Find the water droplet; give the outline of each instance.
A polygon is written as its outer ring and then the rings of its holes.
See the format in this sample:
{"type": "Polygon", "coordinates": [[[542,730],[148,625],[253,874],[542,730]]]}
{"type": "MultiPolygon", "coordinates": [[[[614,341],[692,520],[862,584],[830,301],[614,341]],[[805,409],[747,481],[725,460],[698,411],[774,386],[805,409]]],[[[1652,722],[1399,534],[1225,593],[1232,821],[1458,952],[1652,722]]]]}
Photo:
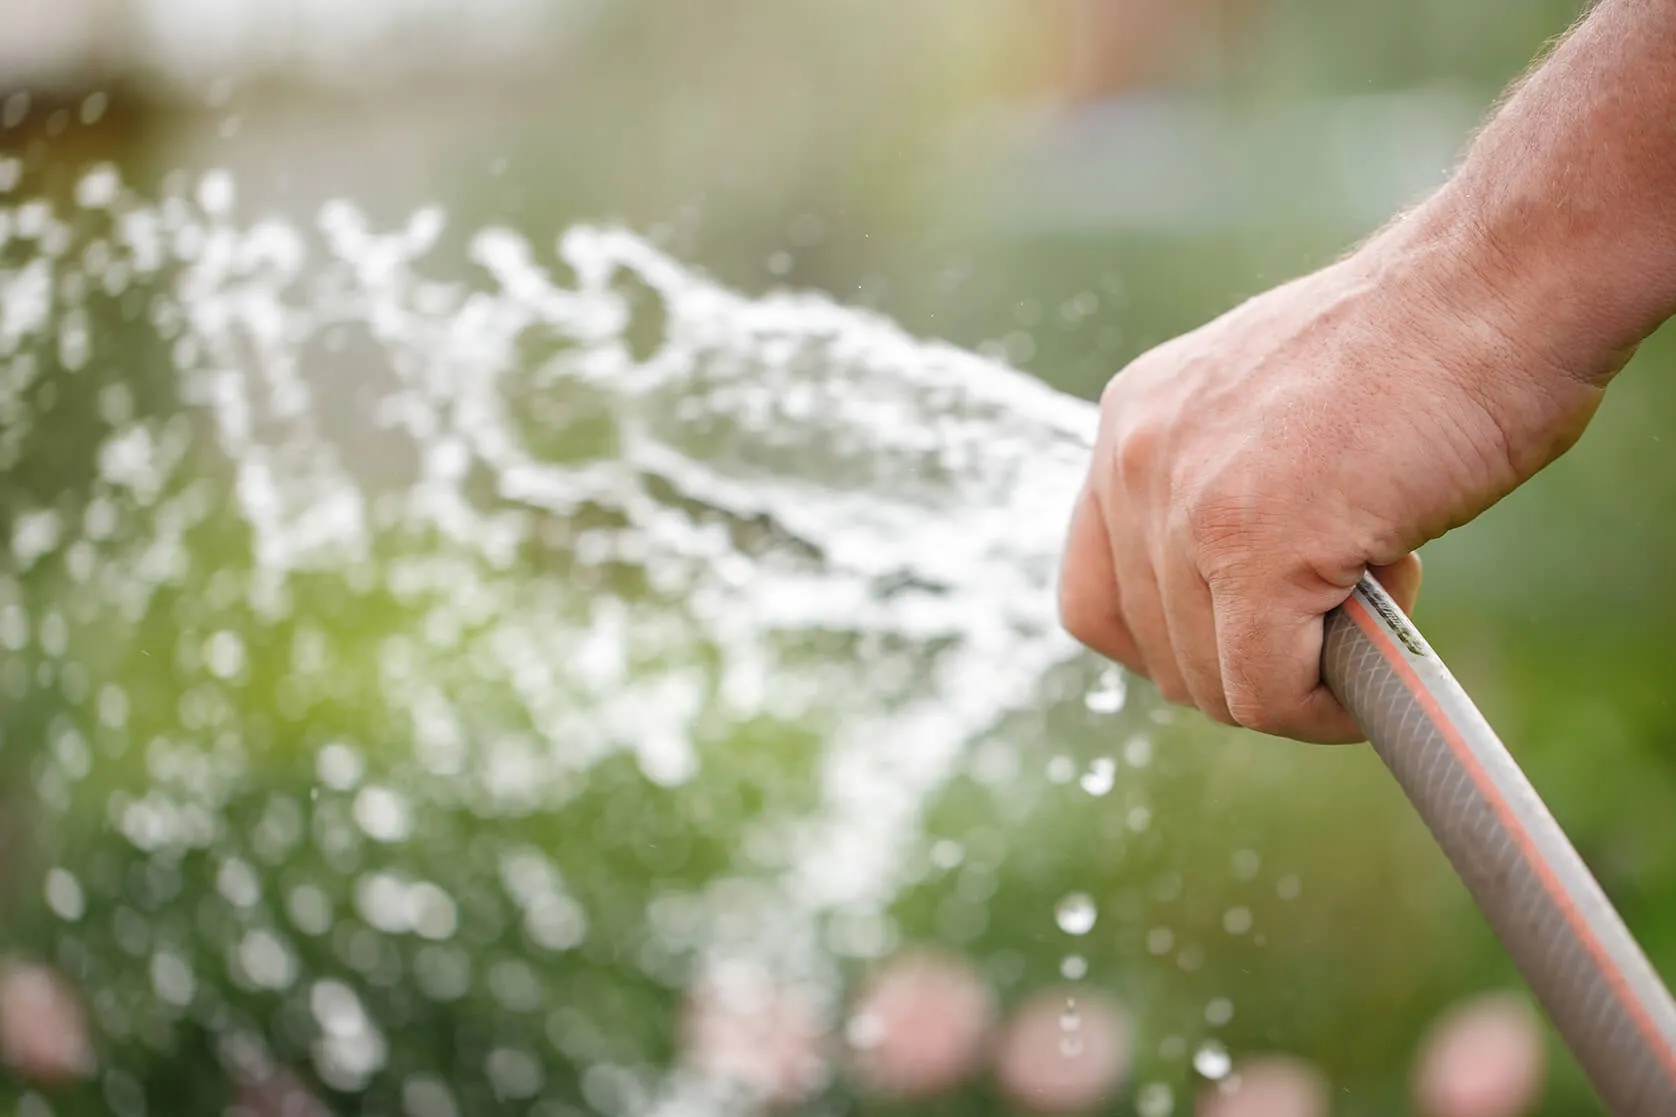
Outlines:
{"type": "Polygon", "coordinates": [[[203,659],[216,677],[226,680],[235,677],[244,666],[245,652],[243,642],[237,633],[227,630],[217,631],[206,643],[203,659]]]}
{"type": "Polygon", "coordinates": [[[1126,820],[1128,826],[1131,831],[1138,833],[1144,831],[1150,826],[1152,814],[1149,808],[1143,805],[1138,805],[1131,809],[1126,820]]]}
{"type": "Polygon", "coordinates": [[[1065,1058],[1073,1058],[1079,1055],[1083,1048],[1083,1040],[1080,1034],[1082,1023],[1074,998],[1068,998],[1066,1007],[1061,1013],[1059,1022],[1062,1034],[1059,1045],[1061,1053],[1065,1058]]]}
{"type": "Polygon", "coordinates": [[[328,1086],[344,1091],[359,1090],[384,1064],[388,1053],[387,1042],[369,1018],[354,991],[347,985],[334,979],[315,982],[308,1002],[323,1034],[316,1043],[314,1053],[316,1070],[328,1086]]]}
{"type": "Polygon", "coordinates": [[[1237,906],[1227,910],[1224,914],[1222,923],[1226,932],[1232,935],[1242,935],[1249,931],[1253,923],[1253,915],[1249,907],[1237,906]]]}
{"type": "Polygon", "coordinates": [[[27,570],[42,557],[53,551],[58,545],[62,535],[62,520],[57,512],[49,510],[20,513],[13,524],[12,548],[20,568],[27,570]]]}
{"type": "Polygon", "coordinates": [[[959,843],[946,839],[937,841],[931,848],[930,858],[933,865],[940,869],[949,870],[957,867],[962,863],[964,856],[964,851],[959,843]]]}
{"type": "Polygon", "coordinates": [[[415,979],[422,992],[430,999],[444,1002],[456,1000],[470,989],[472,981],[471,957],[462,950],[434,945],[427,945],[421,949],[415,957],[413,970],[415,979]]]}
{"type": "Polygon", "coordinates": [[[1277,895],[1283,900],[1289,900],[1296,899],[1301,893],[1301,878],[1295,874],[1289,874],[1279,879],[1276,886],[1277,895]]]}
{"type": "Polygon", "coordinates": [[[1196,1072],[1207,1079],[1219,1080],[1227,1076],[1231,1069],[1232,1061],[1225,1047],[1217,1041],[1207,1040],[1198,1047],[1193,1056],[1193,1066],[1196,1072]]]}
{"type": "Polygon", "coordinates": [[[360,877],[355,890],[355,902],[358,913],[369,926],[388,934],[402,934],[411,929],[407,887],[401,879],[388,872],[377,872],[360,877]]]}
{"type": "Polygon", "coordinates": [[[1224,1026],[1232,1020],[1234,1015],[1234,1007],[1232,1001],[1225,997],[1218,997],[1213,999],[1207,1004],[1204,1015],[1207,1023],[1216,1027],[1224,1026]]]}
{"type": "Polygon", "coordinates": [[[533,1012],[544,1003],[544,992],[540,978],[530,966],[521,960],[509,959],[495,963],[489,971],[487,984],[491,994],[501,1005],[510,1011],[521,1013],[533,1012]]]}
{"type": "Polygon", "coordinates": [[[845,1033],[846,1041],[851,1048],[858,1051],[872,1050],[880,1045],[886,1037],[887,1028],[884,1021],[877,1013],[861,1012],[850,1017],[846,1024],[845,1033]]]}
{"type": "Polygon", "coordinates": [[[0,643],[13,652],[20,651],[27,645],[29,638],[28,616],[20,605],[8,604],[0,612],[0,643]]]}
{"type": "Polygon", "coordinates": [[[433,940],[446,940],[454,934],[458,925],[457,907],[450,894],[434,883],[420,882],[409,887],[406,898],[407,922],[419,936],[433,940]]]}
{"type": "Polygon", "coordinates": [[[544,1070],[538,1058],[526,1050],[511,1048],[498,1048],[490,1053],[484,1067],[496,1094],[503,1099],[522,1099],[532,1097],[540,1091],[544,1081],[544,1070]]]}
{"type": "Polygon", "coordinates": [[[321,748],[317,757],[317,773],[322,782],[336,790],[348,790],[358,784],[364,772],[364,766],[358,751],[346,744],[335,741],[321,748]]]}
{"type": "Polygon", "coordinates": [[[59,918],[72,922],[79,920],[85,912],[85,898],[83,890],[77,878],[67,869],[56,867],[47,873],[45,883],[45,898],[49,907],[59,918]]]}
{"type": "Polygon", "coordinates": [[[120,181],[115,168],[104,163],[88,171],[77,183],[75,194],[77,204],[86,209],[102,209],[111,205],[118,197],[120,190],[120,181]]]}
{"type": "Polygon", "coordinates": [[[377,841],[391,843],[404,841],[411,832],[410,809],[406,798],[398,792],[384,787],[368,786],[359,791],[354,804],[354,816],[357,823],[367,835],[377,841]]]}
{"type": "Polygon", "coordinates": [[[1063,958],[1060,969],[1061,976],[1067,980],[1075,981],[1082,980],[1088,972],[1088,962],[1083,956],[1073,954],[1063,958]]]}
{"type": "Polygon", "coordinates": [[[312,884],[303,884],[292,889],[287,897],[287,911],[293,924],[306,934],[318,936],[331,929],[333,917],[331,901],[324,891],[312,884]]]}
{"type": "Polygon", "coordinates": [[[282,991],[291,984],[296,975],[297,962],[289,947],[277,934],[265,929],[255,929],[245,935],[238,948],[238,959],[246,977],[258,987],[282,991]]]}
{"type": "Polygon", "coordinates": [[[226,170],[216,169],[205,173],[199,183],[197,194],[199,204],[206,213],[218,217],[227,215],[231,210],[234,203],[235,189],[233,178],[226,170]]]}
{"type": "Polygon", "coordinates": [[[1079,782],[1083,790],[1089,794],[1097,797],[1106,795],[1114,786],[1116,766],[1112,758],[1100,757],[1092,761],[1088,771],[1081,776],[1079,782]]]}
{"type": "Polygon", "coordinates": [[[1069,783],[1075,775],[1075,765],[1069,756],[1060,755],[1052,758],[1048,763],[1046,771],[1050,782],[1057,785],[1069,783]]]}
{"type": "Polygon", "coordinates": [[[261,894],[260,882],[253,868],[246,862],[237,858],[230,858],[223,862],[217,877],[218,892],[234,907],[247,908],[253,907],[259,901],[261,894]]]}
{"type": "Polygon", "coordinates": [[[402,1088],[402,1105],[407,1117],[458,1117],[458,1108],[451,1091],[446,1083],[436,1077],[415,1075],[407,1079],[402,1088]]]}
{"type": "Polygon", "coordinates": [[[108,728],[115,729],[121,728],[127,724],[129,705],[126,693],[119,687],[114,684],[107,684],[100,689],[98,701],[98,714],[101,724],[108,728]]]}
{"type": "Polygon", "coordinates": [[[1134,735],[1124,745],[1123,756],[1126,764],[1135,769],[1144,769],[1150,764],[1153,754],[1153,744],[1150,738],[1143,735],[1134,735]]]}
{"type": "Polygon", "coordinates": [[[1174,935],[1169,927],[1153,927],[1147,934],[1146,945],[1149,953],[1156,956],[1160,956],[1168,954],[1174,946],[1174,935]]]}
{"type": "Polygon", "coordinates": [[[1261,864],[1261,858],[1255,851],[1248,849],[1241,849],[1233,854],[1231,861],[1232,873],[1236,880],[1248,881],[1254,878],[1260,870],[1261,864]]]}
{"type": "Polygon", "coordinates": [[[1090,712],[1100,715],[1112,715],[1121,711],[1126,701],[1127,685],[1124,673],[1118,668],[1110,668],[1103,672],[1097,685],[1085,695],[1085,706],[1090,712]]]}
{"type": "Polygon", "coordinates": [[[1136,1096],[1136,1110],[1138,1117],[1171,1117],[1174,1111],[1174,1095],[1170,1086],[1164,1083],[1154,1082],[1141,1087],[1136,1096]]]}
{"type": "Polygon", "coordinates": [[[1080,1015],[1074,998],[1068,998],[1066,1007],[1060,1017],[1061,1030],[1069,1032],[1079,1031],[1081,1027],[1080,1015]]]}
{"type": "Polygon", "coordinates": [[[72,779],[81,779],[88,774],[91,764],[91,753],[85,738],[71,726],[65,725],[60,727],[52,736],[52,751],[61,771],[72,779]]]}
{"type": "Polygon", "coordinates": [[[1187,1050],[1186,1040],[1180,1035],[1167,1035],[1160,1041],[1158,1049],[1159,1057],[1167,1061],[1175,1061],[1185,1057],[1187,1050]]]}
{"type": "Polygon", "coordinates": [[[578,946],[585,940],[587,932],[587,918],[581,907],[566,895],[552,895],[540,899],[530,905],[526,913],[525,927],[527,932],[536,944],[553,951],[566,951],[578,946]]]}
{"type": "Polygon", "coordinates": [[[1061,899],[1055,909],[1056,923],[1063,932],[1072,935],[1080,936],[1089,932],[1095,924],[1097,916],[1096,907],[1091,896],[1084,892],[1074,892],[1061,899]]]}
{"type": "Polygon", "coordinates": [[[153,955],[150,966],[150,974],[153,987],[159,998],[170,1004],[183,1007],[191,1002],[195,994],[196,984],[195,977],[188,962],[177,954],[167,951],[161,951],[153,955]]]}

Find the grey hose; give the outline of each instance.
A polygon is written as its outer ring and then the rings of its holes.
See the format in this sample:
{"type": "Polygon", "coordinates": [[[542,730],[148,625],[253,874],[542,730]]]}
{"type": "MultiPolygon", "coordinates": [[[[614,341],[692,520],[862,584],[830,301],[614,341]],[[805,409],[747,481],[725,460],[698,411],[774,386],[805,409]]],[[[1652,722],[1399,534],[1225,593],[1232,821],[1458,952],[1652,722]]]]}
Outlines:
{"type": "Polygon", "coordinates": [[[1368,576],[1326,622],[1323,668],[1326,683],[1358,722],[1423,819],[1611,1112],[1621,1117],[1676,1117],[1676,1004],[1600,887],[1501,741],[1448,670],[1378,583],[1368,576]]]}

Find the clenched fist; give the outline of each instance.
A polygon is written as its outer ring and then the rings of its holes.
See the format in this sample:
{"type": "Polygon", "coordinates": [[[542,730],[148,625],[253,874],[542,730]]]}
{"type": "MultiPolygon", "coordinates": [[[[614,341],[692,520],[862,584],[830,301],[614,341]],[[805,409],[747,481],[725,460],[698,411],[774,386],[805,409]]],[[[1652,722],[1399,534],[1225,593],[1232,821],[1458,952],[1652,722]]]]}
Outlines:
{"type": "Polygon", "coordinates": [[[1194,705],[1216,720],[1303,740],[1339,743],[1362,735],[1320,681],[1323,620],[1370,568],[1405,609],[1412,607],[1420,582],[1418,547],[1481,513],[1564,451],[1578,438],[1625,353],[1606,341],[1550,331],[1482,233],[1440,197],[1337,263],[1253,299],[1209,324],[1143,355],[1113,378],[1102,395],[1099,432],[1085,486],[1072,518],[1059,588],[1062,623],[1079,641],[1153,680],[1167,700],[1194,705]]]}

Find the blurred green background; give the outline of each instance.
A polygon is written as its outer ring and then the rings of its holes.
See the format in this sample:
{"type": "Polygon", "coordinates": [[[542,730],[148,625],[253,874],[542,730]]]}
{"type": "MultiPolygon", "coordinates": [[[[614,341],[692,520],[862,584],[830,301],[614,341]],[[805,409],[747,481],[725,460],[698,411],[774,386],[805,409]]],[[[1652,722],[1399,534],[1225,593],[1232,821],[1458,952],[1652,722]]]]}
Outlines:
{"type": "MultiPolygon", "coordinates": [[[[1577,4],[1531,0],[1076,2],[1069,0],[526,3],[289,5],[37,1],[0,8],[0,153],[20,160],[19,196],[67,198],[89,164],[111,159],[143,193],[212,167],[233,172],[241,215],[283,214],[305,223],[330,198],[351,198],[386,225],[424,204],[446,208],[451,234],[502,223],[541,245],[577,222],[621,223],[747,295],[794,287],[881,312],[911,332],[998,357],[1084,399],[1140,351],[1340,252],[1444,175],[1501,89],[1579,14],[1577,4]]],[[[1158,1038],[1205,1033],[1205,1002],[1226,996],[1238,1010],[1217,1032],[1232,1052],[1300,1054],[1331,1078],[1335,1114],[1407,1114],[1410,1062],[1430,1020],[1466,995],[1519,984],[1508,962],[1388,777],[1365,749],[1317,750],[1213,729],[1185,715],[1157,728],[1146,836],[1111,854],[1128,814],[1121,797],[1070,796],[1047,774],[1051,757],[1110,753],[1101,725],[1048,723],[1008,794],[962,776],[927,805],[926,842],[959,837],[991,880],[932,873],[892,907],[903,937],[979,958],[1005,1003],[1056,979],[1068,943],[1050,918],[1059,897],[1083,889],[1108,913],[1075,948],[1089,959],[1088,982],[1134,1008],[1138,1081],[1175,1082],[1186,1113],[1192,1075],[1158,1038]],[[1202,955],[1187,969],[1145,949],[1156,924],[1202,955]],[[1262,935],[1228,934],[1223,913],[1242,904],[1256,909],[1262,935]],[[976,889],[982,919],[948,914],[976,889]],[[1278,880],[1302,880],[1296,899],[1277,899],[1278,880]],[[1261,870],[1234,869],[1240,851],[1258,853],[1261,870]]],[[[1509,742],[1662,972],[1676,974],[1676,758],[1672,702],[1676,474],[1663,438],[1676,414],[1671,345],[1660,334],[1636,356],[1579,448],[1478,522],[1429,547],[1418,621],[1509,742]]],[[[508,953],[552,1005],[585,1005],[592,1041],[549,1053],[546,1094],[582,1112],[602,1104],[582,1086],[591,1061],[667,1061],[677,994],[611,948],[644,922],[647,897],[673,880],[698,888],[727,865],[757,811],[795,811],[810,782],[806,741],[765,728],[706,755],[699,787],[659,788],[616,759],[599,764],[573,810],[490,826],[466,809],[433,812],[391,858],[464,897],[519,842],[572,853],[571,882],[593,927],[586,949],[542,970],[508,953]],[[686,847],[669,866],[631,839],[650,825],[686,847]]],[[[39,760],[69,699],[24,677],[1,714],[11,792],[5,849],[14,879],[0,940],[122,994],[130,1026],[102,1038],[126,1078],[39,1092],[18,1080],[7,1087],[20,1112],[122,1112],[136,1089],[155,1112],[216,1112],[229,1096],[216,1024],[145,1028],[150,937],[124,931],[123,878],[144,864],[97,803],[82,815],[37,811],[39,760]],[[77,865],[89,892],[74,947],[40,898],[45,865],[77,865]]],[[[231,719],[274,744],[228,804],[254,828],[318,793],[314,751],[335,732],[386,734],[353,678],[401,609],[338,601],[325,583],[308,600],[346,680],[302,726],[266,714],[299,619],[248,645],[250,680],[231,719]]],[[[542,1028],[481,987],[441,1008],[368,977],[373,1016],[391,1022],[389,1070],[366,1095],[330,1094],[342,1111],[398,1112],[402,1074],[431,1073],[454,1083],[461,1113],[515,1107],[481,1071],[486,1051],[542,1028]]],[[[93,387],[121,381],[165,409],[171,354],[145,327],[103,323],[124,360],[101,359],[54,413],[52,438],[8,459],[0,494],[7,522],[82,485],[95,438],[93,387]]],[[[115,648],[102,668],[132,695],[133,717],[171,725],[184,682],[115,648]]],[[[305,1065],[307,1045],[262,998],[230,981],[222,1005],[305,1065]]],[[[1575,1069],[1554,1044],[1543,1115],[1599,1112],[1575,1069]]],[[[231,925],[204,917],[153,935],[209,957],[225,950],[231,925]]],[[[480,927],[462,903],[461,931],[490,966],[504,923],[486,898],[480,927]]],[[[948,1113],[1010,1110],[982,1080],[946,1102],[948,1113]]],[[[168,896],[217,891],[209,860],[183,863],[168,896]]],[[[16,586],[37,615],[74,588],[18,574],[16,586]]],[[[840,1087],[808,1105],[813,1112],[874,1112],[879,1105],[840,1087]]],[[[179,587],[203,632],[215,613],[205,576],[179,587]]],[[[239,543],[215,537],[214,519],[192,546],[231,569],[239,543]]],[[[280,860],[281,872],[350,888],[330,867],[280,860]]],[[[101,759],[101,777],[118,787],[147,777],[101,759]]],[[[296,962],[305,973],[331,964],[324,939],[296,962]]],[[[148,616],[171,647],[166,602],[148,616]]]]}

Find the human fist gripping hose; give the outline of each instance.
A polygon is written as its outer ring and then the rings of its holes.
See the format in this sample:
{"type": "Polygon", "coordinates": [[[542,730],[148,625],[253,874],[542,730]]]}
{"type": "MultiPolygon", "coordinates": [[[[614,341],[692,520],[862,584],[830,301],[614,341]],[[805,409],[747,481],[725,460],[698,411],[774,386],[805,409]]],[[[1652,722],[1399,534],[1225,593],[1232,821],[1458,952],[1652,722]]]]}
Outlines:
{"type": "Polygon", "coordinates": [[[1371,575],[1327,618],[1322,666],[1326,683],[1357,721],[1435,837],[1608,1108],[1619,1117],[1671,1117],[1676,1114],[1676,1004],[1590,872],[1501,741],[1445,666],[1371,575]]]}

